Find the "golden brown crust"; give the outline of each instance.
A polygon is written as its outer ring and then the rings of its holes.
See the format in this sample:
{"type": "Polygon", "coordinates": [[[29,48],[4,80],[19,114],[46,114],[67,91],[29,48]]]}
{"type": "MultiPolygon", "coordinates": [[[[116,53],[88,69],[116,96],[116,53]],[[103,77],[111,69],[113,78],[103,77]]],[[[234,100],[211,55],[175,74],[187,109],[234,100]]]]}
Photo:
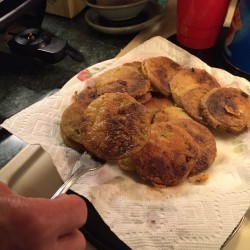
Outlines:
{"type": "Polygon", "coordinates": [[[189,176],[188,179],[191,183],[196,184],[203,184],[207,182],[208,178],[209,178],[208,173],[204,172],[201,173],[193,176],[189,176]]]}
{"type": "Polygon", "coordinates": [[[205,125],[206,125],[206,121],[202,115],[201,102],[201,98],[209,91],[206,89],[202,88],[198,87],[200,88],[195,88],[188,91],[184,93],[181,99],[181,102],[183,106],[183,108],[187,113],[187,114],[195,120],[205,125]]]}
{"type": "Polygon", "coordinates": [[[75,150],[80,152],[84,152],[85,150],[84,146],[81,144],[71,139],[63,134],[61,130],[61,135],[64,143],[69,147],[75,150]]]}
{"type": "Polygon", "coordinates": [[[214,128],[222,131],[236,134],[242,132],[250,126],[250,98],[248,94],[239,89],[235,88],[225,88],[220,88],[214,89],[208,92],[201,100],[202,114],[210,125],[214,128]]]}
{"type": "Polygon", "coordinates": [[[131,66],[138,70],[138,71],[142,73],[142,62],[136,61],[132,61],[134,62],[131,62],[123,64],[123,65],[127,66],[131,66]]]}
{"type": "Polygon", "coordinates": [[[184,69],[178,71],[174,76],[170,84],[170,88],[172,96],[177,106],[182,107],[183,107],[182,100],[182,96],[188,91],[195,88],[199,87],[208,90],[215,88],[220,86],[216,79],[212,76],[206,71],[202,69],[192,68],[182,68],[184,69]]]}
{"type": "Polygon", "coordinates": [[[189,134],[182,128],[168,122],[163,122],[161,123],[156,123],[151,125],[151,134],[148,142],[139,152],[132,156],[133,160],[136,165],[136,170],[139,176],[143,179],[150,182],[155,185],[171,186],[176,185],[185,180],[191,170],[194,166],[196,162],[198,151],[197,145],[189,134]]]}
{"type": "Polygon", "coordinates": [[[126,159],[117,160],[116,162],[119,167],[123,170],[127,172],[135,173],[136,172],[135,165],[132,159],[130,158],[124,158],[126,159]]]}
{"type": "Polygon", "coordinates": [[[145,59],[142,64],[142,70],[145,75],[150,81],[153,87],[157,90],[162,94],[166,96],[170,96],[170,89],[169,84],[172,78],[180,68],[180,65],[169,58],[161,56],[157,57],[156,57],[145,59]]]}
{"type": "Polygon", "coordinates": [[[74,99],[76,100],[74,101],[83,102],[88,104],[90,103],[98,97],[96,90],[94,86],[93,87],[87,86],[87,87],[83,89],[83,90],[78,93],[75,93],[74,99]]]}
{"type": "Polygon", "coordinates": [[[61,133],[64,143],[70,147],[80,152],[85,150],[97,157],[116,164],[123,170],[136,173],[143,179],[156,186],[173,186],[183,182],[187,177],[191,183],[204,183],[208,177],[207,169],[213,164],[217,153],[215,139],[211,132],[203,125],[209,125],[220,130],[235,133],[240,133],[250,126],[250,99],[248,95],[239,89],[221,87],[217,81],[205,70],[193,68],[189,69],[183,68],[178,64],[166,57],[156,57],[147,59],[142,62],[131,62],[105,72],[96,78],[95,85],[75,94],[74,101],[63,113],[61,124],[61,133]]]}
{"type": "Polygon", "coordinates": [[[170,106],[163,109],[156,113],[156,114],[153,120],[154,123],[159,122],[165,122],[170,121],[176,119],[191,119],[191,117],[190,117],[186,114],[182,108],[177,107],[173,106],[170,106]]]}
{"type": "Polygon", "coordinates": [[[117,92],[122,93],[127,93],[133,97],[142,95],[149,91],[150,87],[150,82],[135,66],[131,65],[123,65],[106,71],[100,75],[95,79],[96,90],[98,95],[101,95],[107,93],[113,93],[117,92]]]}
{"type": "Polygon", "coordinates": [[[152,97],[152,96],[151,92],[146,92],[146,93],[140,96],[135,96],[135,99],[142,104],[147,104],[145,103],[149,102],[152,97]]]}
{"type": "Polygon", "coordinates": [[[197,161],[195,165],[189,174],[189,176],[193,176],[199,174],[204,171],[208,169],[211,166],[215,159],[217,151],[216,144],[216,142],[213,135],[209,130],[208,128],[201,124],[193,120],[189,119],[177,119],[171,121],[171,124],[174,124],[186,130],[192,137],[197,144],[198,146],[198,152],[197,161]]]}
{"type": "Polygon", "coordinates": [[[84,114],[81,130],[81,137],[82,143],[89,152],[102,159],[107,160],[113,160],[126,158],[138,151],[143,147],[149,138],[150,130],[150,122],[145,109],[143,105],[138,102],[132,97],[125,93],[108,93],[101,96],[95,100],[89,105],[84,114]]]}
{"type": "Polygon", "coordinates": [[[147,111],[151,121],[152,122],[156,113],[162,109],[167,108],[165,107],[173,106],[173,104],[169,99],[164,96],[152,96],[152,98],[146,103],[144,105],[147,111]]]}
{"type": "Polygon", "coordinates": [[[66,108],[62,115],[60,126],[61,131],[64,136],[80,144],[81,144],[81,140],[80,131],[83,115],[88,105],[89,104],[87,104],[83,102],[74,102],[66,108]]]}

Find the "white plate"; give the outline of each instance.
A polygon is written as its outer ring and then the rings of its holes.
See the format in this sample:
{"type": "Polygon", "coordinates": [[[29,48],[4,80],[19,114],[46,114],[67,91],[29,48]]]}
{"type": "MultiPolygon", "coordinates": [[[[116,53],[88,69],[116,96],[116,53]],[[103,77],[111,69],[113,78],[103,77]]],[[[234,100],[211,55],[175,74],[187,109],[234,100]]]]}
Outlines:
{"type": "Polygon", "coordinates": [[[86,22],[93,28],[103,33],[108,34],[114,34],[118,35],[125,34],[129,34],[138,32],[151,26],[152,25],[162,17],[162,11],[161,7],[157,4],[150,1],[148,3],[142,12],[137,16],[133,18],[128,20],[118,21],[113,21],[107,20],[99,15],[95,10],[90,8],[86,13],[85,16],[86,22]]]}

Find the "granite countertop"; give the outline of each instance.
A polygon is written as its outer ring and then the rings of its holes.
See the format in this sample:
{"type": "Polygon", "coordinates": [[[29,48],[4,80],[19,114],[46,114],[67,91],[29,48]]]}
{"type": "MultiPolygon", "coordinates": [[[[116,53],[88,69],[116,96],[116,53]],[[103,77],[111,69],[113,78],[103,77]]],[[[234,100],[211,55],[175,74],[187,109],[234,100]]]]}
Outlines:
{"type": "MultiPolygon", "coordinates": [[[[0,124],[7,118],[27,107],[45,96],[51,92],[60,88],[73,76],[83,69],[99,62],[113,58],[133,39],[136,34],[132,34],[120,36],[104,34],[94,30],[88,26],[84,18],[86,10],[85,9],[72,19],[46,14],[42,24],[42,29],[68,41],[69,45],[83,54],[84,60],[80,62],[73,59],[67,55],[64,59],[57,63],[53,64],[48,64],[33,58],[27,58],[8,53],[5,51],[0,51],[0,118],[0,124]]],[[[0,131],[0,168],[4,166],[11,158],[26,145],[15,136],[11,136],[5,132],[0,131]]]]}

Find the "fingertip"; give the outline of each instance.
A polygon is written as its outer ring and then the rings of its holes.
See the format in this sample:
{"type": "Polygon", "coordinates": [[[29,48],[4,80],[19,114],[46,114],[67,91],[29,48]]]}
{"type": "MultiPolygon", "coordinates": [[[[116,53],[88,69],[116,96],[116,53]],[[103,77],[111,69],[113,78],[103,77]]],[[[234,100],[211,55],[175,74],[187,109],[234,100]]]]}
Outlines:
{"type": "MultiPolygon", "coordinates": [[[[80,197],[79,196],[74,194],[70,194],[69,196],[68,194],[69,199],[71,199],[71,202],[75,204],[75,206],[82,210],[82,214],[86,215],[85,217],[87,217],[87,206],[85,201],[80,197]]],[[[85,218],[84,224],[85,223],[87,218],[85,218]]]]}
{"type": "Polygon", "coordinates": [[[0,181],[0,194],[13,194],[13,192],[11,190],[7,185],[0,181]]]}
{"type": "Polygon", "coordinates": [[[69,210],[75,215],[77,215],[78,219],[81,218],[80,223],[82,225],[86,223],[87,217],[87,206],[85,202],[82,198],[77,195],[73,194],[64,194],[59,196],[58,195],[57,199],[53,200],[58,202],[61,204],[59,204],[62,209],[62,207],[66,210],[64,211],[69,210]]]}
{"type": "Polygon", "coordinates": [[[61,248],[64,249],[86,249],[86,240],[84,236],[79,230],[76,230],[68,234],[61,237],[59,237],[59,239],[58,243],[59,243],[61,248]]]}
{"type": "Polygon", "coordinates": [[[67,198],[69,196],[66,194],[61,194],[57,196],[53,199],[60,199],[67,198]]]}

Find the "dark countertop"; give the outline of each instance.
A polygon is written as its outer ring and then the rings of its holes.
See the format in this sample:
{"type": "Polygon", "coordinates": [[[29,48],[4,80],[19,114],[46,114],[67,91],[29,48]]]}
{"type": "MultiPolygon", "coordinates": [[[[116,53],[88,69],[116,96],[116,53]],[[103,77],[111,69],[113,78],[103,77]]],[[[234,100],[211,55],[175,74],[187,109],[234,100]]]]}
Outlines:
{"type": "MultiPolygon", "coordinates": [[[[46,14],[42,24],[42,29],[51,33],[56,36],[67,40],[69,45],[83,54],[84,60],[80,62],[73,59],[68,55],[62,60],[55,64],[48,64],[33,58],[27,58],[0,51],[0,124],[7,118],[27,107],[42,98],[51,91],[61,88],[67,81],[84,68],[88,67],[102,61],[114,58],[120,51],[124,47],[134,38],[135,34],[119,36],[104,34],[94,30],[88,26],[84,18],[86,9],[72,19],[46,14]]],[[[13,136],[9,136],[6,131],[0,130],[0,168],[4,166],[11,158],[26,145],[17,138],[13,136]]]]}

